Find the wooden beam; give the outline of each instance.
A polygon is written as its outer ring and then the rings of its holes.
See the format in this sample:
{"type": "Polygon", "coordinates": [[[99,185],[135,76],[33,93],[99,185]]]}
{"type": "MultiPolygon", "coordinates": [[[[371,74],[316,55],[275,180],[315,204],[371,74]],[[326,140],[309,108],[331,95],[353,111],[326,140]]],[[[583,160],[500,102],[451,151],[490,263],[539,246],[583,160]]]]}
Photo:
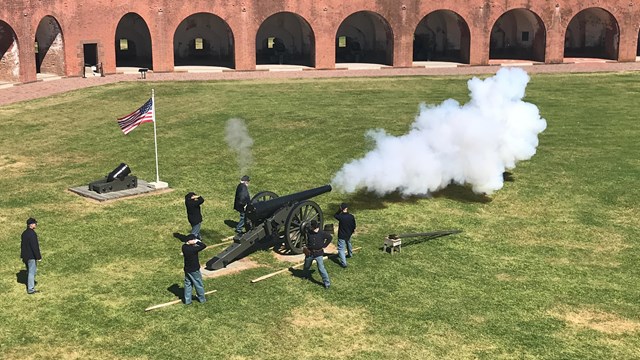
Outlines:
{"type": "MultiPolygon", "coordinates": [[[[145,309],[145,312],[156,309],[172,305],[177,304],[182,302],[182,299],[178,299],[170,302],[165,303],[152,306],[145,309]]],[[[205,292],[205,295],[211,294],[217,292],[217,290],[213,290],[205,292]]]]}
{"type": "MultiPolygon", "coordinates": [[[[304,265],[304,261],[295,265],[276,271],[262,276],[258,278],[254,279],[249,282],[254,283],[255,283],[285,272],[291,269],[295,269],[296,268],[304,265]]],[[[330,256],[334,256],[338,255],[334,253],[323,257],[323,259],[327,259],[330,256]]],[[[361,247],[353,248],[353,252],[357,251],[361,249],[361,247]]]]}

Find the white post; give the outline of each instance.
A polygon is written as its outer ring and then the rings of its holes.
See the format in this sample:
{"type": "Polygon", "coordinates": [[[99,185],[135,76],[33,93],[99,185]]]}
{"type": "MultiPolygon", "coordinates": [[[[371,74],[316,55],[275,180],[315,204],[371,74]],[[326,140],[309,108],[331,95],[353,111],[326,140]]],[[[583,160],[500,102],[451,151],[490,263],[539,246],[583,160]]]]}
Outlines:
{"type": "Polygon", "coordinates": [[[154,140],[155,154],[156,176],[156,181],[150,183],[150,186],[156,189],[168,188],[168,184],[165,182],[161,182],[159,176],[158,156],[157,139],[156,125],[155,98],[155,93],[153,88],[152,91],[152,117],[154,132],[154,140]]]}

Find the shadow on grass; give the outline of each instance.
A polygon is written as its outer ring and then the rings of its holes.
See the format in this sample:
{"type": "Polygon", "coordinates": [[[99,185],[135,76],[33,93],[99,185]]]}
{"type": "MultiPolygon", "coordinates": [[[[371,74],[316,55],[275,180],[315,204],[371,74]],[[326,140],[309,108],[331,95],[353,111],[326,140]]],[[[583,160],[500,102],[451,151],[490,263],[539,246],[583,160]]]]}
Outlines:
{"type": "Polygon", "coordinates": [[[224,222],[225,226],[226,225],[230,228],[235,229],[238,223],[238,221],[230,220],[231,219],[228,219],[224,220],[224,222]]]}
{"type": "Polygon", "coordinates": [[[292,276],[299,278],[303,280],[307,280],[313,283],[321,286],[324,287],[324,283],[313,278],[311,275],[316,270],[309,270],[308,273],[304,270],[298,269],[289,268],[290,273],[291,272],[292,276]]]}
{"type": "Polygon", "coordinates": [[[178,284],[173,284],[166,289],[184,302],[184,288],[179,286],[178,284]]]}
{"type": "MultiPolygon", "coordinates": [[[[216,239],[219,239],[225,237],[221,234],[217,232],[208,230],[201,230],[200,233],[203,242],[207,243],[207,240],[212,241],[212,240],[219,241],[216,239]]],[[[174,232],[173,237],[182,242],[186,242],[188,239],[189,234],[183,234],[178,232],[174,232]]]]}
{"type": "Polygon", "coordinates": [[[17,273],[16,274],[16,279],[17,283],[24,284],[26,287],[27,283],[28,274],[26,270],[21,270],[17,273]]]}
{"type": "Polygon", "coordinates": [[[445,188],[432,194],[433,198],[437,198],[441,197],[464,203],[489,203],[493,200],[485,194],[478,194],[474,193],[471,189],[465,186],[455,184],[451,184],[445,188]]]}
{"type": "MultiPolygon", "coordinates": [[[[469,187],[453,184],[451,184],[445,188],[429,195],[422,195],[404,196],[399,192],[395,192],[381,196],[365,190],[361,190],[347,197],[343,201],[348,202],[350,208],[362,210],[377,210],[386,208],[388,203],[398,203],[415,204],[420,200],[426,198],[432,198],[442,197],[461,202],[470,203],[489,203],[493,199],[483,194],[475,194],[469,187]]],[[[510,174],[505,176],[506,181],[514,181],[510,174]]],[[[330,208],[339,209],[339,204],[330,204],[330,208]]]]}
{"type": "MultiPolygon", "coordinates": [[[[442,237],[457,234],[462,232],[462,230],[448,230],[444,231],[437,232],[431,235],[423,236],[416,237],[411,240],[405,241],[403,237],[402,245],[400,246],[405,247],[415,245],[432,240],[442,237]]],[[[385,250],[384,246],[380,246],[378,249],[385,252],[390,253],[392,248],[389,247],[385,250]]]]}

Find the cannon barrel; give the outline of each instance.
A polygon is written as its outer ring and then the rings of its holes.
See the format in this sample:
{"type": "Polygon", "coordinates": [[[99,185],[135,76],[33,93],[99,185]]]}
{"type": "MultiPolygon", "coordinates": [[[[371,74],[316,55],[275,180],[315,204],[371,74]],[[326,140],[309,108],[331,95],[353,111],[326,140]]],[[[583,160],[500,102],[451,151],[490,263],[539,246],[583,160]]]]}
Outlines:
{"type": "Polygon", "coordinates": [[[279,209],[291,204],[312,198],[314,197],[331,191],[332,187],[328,185],[323,186],[276,198],[247,205],[246,216],[255,224],[256,224],[273,215],[279,209]]]}

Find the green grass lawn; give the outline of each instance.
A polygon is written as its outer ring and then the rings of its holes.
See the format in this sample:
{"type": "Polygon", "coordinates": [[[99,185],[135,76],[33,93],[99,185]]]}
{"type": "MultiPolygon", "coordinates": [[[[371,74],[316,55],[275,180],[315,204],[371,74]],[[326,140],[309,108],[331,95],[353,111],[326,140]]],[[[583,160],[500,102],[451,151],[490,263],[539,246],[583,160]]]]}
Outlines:
{"type": "MultiPolygon", "coordinates": [[[[640,348],[639,229],[640,121],[636,110],[640,91],[640,73],[607,74],[533,75],[525,100],[537,105],[548,126],[541,135],[537,154],[513,170],[514,180],[489,197],[478,196],[462,186],[450,186],[429,198],[330,193],[315,198],[329,219],[341,201],[348,201],[360,227],[353,244],[362,247],[345,270],[328,261],[332,290],[283,274],[253,285],[249,280],[283,267],[265,250],[250,256],[264,267],[205,281],[206,290],[217,289],[206,304],[177,305],[146,313],[145,307],[175,299],[169,288],[183,279],[180,243],[172,234],[188,232],[183,195],[192,190],[205,196],[203,234],[206,243],[215,244],[233,232],[223,221],[237,219],[232,207],[234,190],[240,175],[236,159],[224,140],[225,122],[234,116],[245,120],[254,141],[251,191],[269,190],[283,195],[327,184],[344,163],[364,155],[372,146],[364,136],[366,129],[383,128],[395,136],[405,133],[414,119],[420,102],[436,104],[448,98],[468,101],[467,77],[419,77],[265,81],[125,83],[80,90],[44,99],[0,107],[0,352],[1,359],[324,359],[635,359],[640,348]],[[140,179],[154,181],[153,125],[145,124],[124,137],[114,120],[142,105],[155,88],[161,176],[175,191],[98,205],[66,191],[105,175],[121,162],[126,162],[140,179]],[[36,275],[42,295],[28,296],[16,276],[24,268],[19,258],[20,235],[29,216],[36,217],[43,256],[36,275]],[[401,254],[392,256],[379,250],[388,233],[420,232],[462,228],[463,233],[404,246],[401,254]]],[[[202,264],[223,248],[215,248],[201,254],[202,264]]]]}

